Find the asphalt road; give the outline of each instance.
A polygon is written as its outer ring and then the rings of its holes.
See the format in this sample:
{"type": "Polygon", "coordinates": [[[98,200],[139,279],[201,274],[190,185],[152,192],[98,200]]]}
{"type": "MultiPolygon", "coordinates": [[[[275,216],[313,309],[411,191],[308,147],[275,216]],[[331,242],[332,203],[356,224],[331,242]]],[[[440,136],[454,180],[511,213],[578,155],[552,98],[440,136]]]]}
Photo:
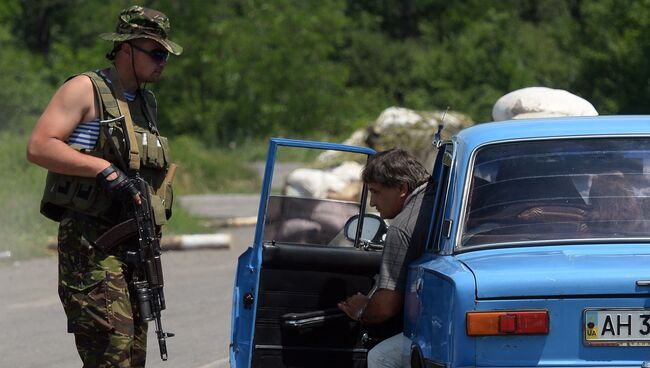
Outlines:
{"type": "MultiPolygon", "coordinates": [[[[170,251],[163,254],[167,308],[163,313],[163,325],[167,331],[174,332],[176,336],[168,340],[169,361],[163,363],[159,357],[158,347],[153,332],[153,323],[150,324],[148,358],[147,367],[160,367],[205,368],[228,367],[228,351],[230,328],[231,295],[237,258],[252,242],[254,227],[222,229],[232,235],[232,247],[227,250],[170,251]]],[[[14,263],[0,268],[0,367],[42,368],[65,368],[82,366],[75,349],[73,335],[66,333],[66,320],[57,295],[57,267],[56,256],[14,263]]]]}
{"type": "MultiPolygon", "coordinates": [[[[163,253],[163,264],[165,275],[165,292],[167,308],[163,313],[163,325],[166,331],[176,333],[175,337],[168,339],[167,343],[169,358],[167,362],[161,362],[152,322],[149,330],[147,367],[176,368],[207,368],[228,367],[228,348],[230,337],[230,316],[233,281],[238,256],[253,242],[254,226],[219,229],[232,235],[231,249],[172,251],[163,253]]],[[[66,333],[66,319],[57,294],[57,259],[53,256],[0,266],[0,367],[43,368],[58,368],[81,367],[81,362],[75,348],[73,335],[66,333]]],[[[256,216],[260,195],[181,196],[180,203],[192,213],[210,219],[256,216]]],[[[283,172],[274,179],[280,186],[285,174],[297,165],[280,165],[283,172]]]]}

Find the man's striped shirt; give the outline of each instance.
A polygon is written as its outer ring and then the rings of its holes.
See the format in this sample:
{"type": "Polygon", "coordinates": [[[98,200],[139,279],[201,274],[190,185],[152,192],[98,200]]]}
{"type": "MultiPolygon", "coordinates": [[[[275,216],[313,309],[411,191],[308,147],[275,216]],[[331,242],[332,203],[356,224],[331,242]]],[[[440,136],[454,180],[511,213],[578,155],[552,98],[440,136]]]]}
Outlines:
{"type": "Polygon", "coordinates": [[[100,126],[99,118],[97,118],[88,122],[80,123],[68,138],[66,142],[69,145],[79,149],[83,149],[90,150],[94,149],[97,142],[99,136],[100,126]]]}
{"type": "MultiPolygon", "coordinates": [[[[99,136],[100,128],[100,121],[98,117],[90,121],[79,123],[75,129],[71,134],[66,141],[67,144],[78,149],[93,150],[95,147],[99,136]]],[[[131,102],[135,100],[136,95],[125,91],[124,94],[127,101],[131,102]]],[[[112,84],[109,78],[101,71],[98,72],[108,84],[112,84]]]]}

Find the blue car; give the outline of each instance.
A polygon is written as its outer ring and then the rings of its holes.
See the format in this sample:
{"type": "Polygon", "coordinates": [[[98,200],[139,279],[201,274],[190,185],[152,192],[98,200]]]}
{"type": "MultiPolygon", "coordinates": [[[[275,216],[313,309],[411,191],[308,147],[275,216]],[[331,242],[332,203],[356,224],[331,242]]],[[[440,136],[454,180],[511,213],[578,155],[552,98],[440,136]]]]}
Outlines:
{"type": "MultiPolygon", "coordinates": [[[[405,334],[412,342],[405,349],[413,367],[577,367],[642,366],[650,357],[650,116],[611,116],[523,120],[481,124],[462,131],[449,141],[435,141],[439,153],[432,171],[432,194],[426,198],[432,211],[418,229],[423,240],[416,244],[419,257],[410,265],[403,320],[405,334]]],[[[304,141],[272,140],[254,244],[240,257],[233,296],[231,367],[364,367],[368,348],[392,332],[389,327],[360,326],[337,311],[335,303],[356,292],[370,293],[381,255],[382,221],[367,212],[365,187],[357,202],[277,196],[270,189],[275,155],[280,147],[341,150],[350,155],[373,155],[371,149],[304,141]]]]}

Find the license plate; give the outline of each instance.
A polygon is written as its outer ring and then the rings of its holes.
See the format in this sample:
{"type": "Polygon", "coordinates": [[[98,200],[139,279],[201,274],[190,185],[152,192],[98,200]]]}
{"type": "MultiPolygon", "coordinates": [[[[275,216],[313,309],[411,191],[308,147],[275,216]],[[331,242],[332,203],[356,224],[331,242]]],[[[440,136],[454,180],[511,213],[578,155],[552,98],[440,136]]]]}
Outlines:
{"type": "Polygon", "coordinates": [[[587,345],[610,346],[650,346],[650,309],[584,309],[583,322],[584,340],[587,345]]]}

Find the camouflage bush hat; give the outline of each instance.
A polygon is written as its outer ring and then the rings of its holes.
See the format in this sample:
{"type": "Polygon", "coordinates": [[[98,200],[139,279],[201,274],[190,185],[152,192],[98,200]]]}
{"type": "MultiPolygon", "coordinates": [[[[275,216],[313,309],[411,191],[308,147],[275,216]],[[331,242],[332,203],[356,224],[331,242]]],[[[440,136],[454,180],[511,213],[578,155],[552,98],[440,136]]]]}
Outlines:
{"type": "Polygon", "coordinates": [[[104,33],[99,35],[102,39],[111,41],[122,42],[133,39],[142,38],[148,38],[156,41],[166,48],[169,52],[175,55],[180,55],[184,48],[167,38],[170,30],[170,23],[168,18],[164,13],[151,9],[136,5],[125,9],[120,13],[117,24],[117,28],[115,33],[104,33]]]}

